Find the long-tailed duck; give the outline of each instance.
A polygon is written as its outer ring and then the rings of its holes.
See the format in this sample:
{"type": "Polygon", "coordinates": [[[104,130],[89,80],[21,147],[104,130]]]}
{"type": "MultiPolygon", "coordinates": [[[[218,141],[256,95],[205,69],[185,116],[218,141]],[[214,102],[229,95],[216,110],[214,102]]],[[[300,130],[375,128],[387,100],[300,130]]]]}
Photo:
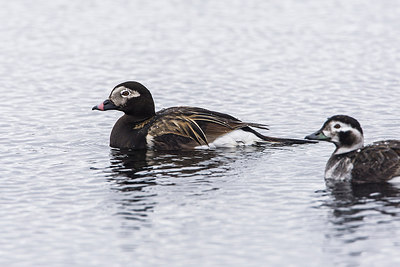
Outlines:
{"type": "Polygon", "coordinates": [[[312,141],[271,137],[265,136],[251,128],[269,129],[263,124],[243,122],[227,114],[196,107],[172,107],[156,112],[152,96],[148,89],[138,82],[130,81],[117,85],[112,91],[108,99],[91,109],[96,110],[118,110],[125,113],[116,123],[112,130],[110,138],[110,147],[140,149],[152,148],[160,150],[168,150],[202,148],[229,147],[240,145],[251,145],[259,143],[273,143],[285,145],[310,143],[312,141]]]}
{"type": "Polygon", "coordinates": [[[305,137],[306,139],[313,140],[327,141],[335,144],[336,148],[326,165],[325,172],[325,179],[333,181],[348,181],[359,184],[364,183],[374,183],[385,182],[397,176],[400,176],[400,141],[394,140],[379,141],[364,147],[364,142],[363,131],[359,122],[355,119],[349,116],[343,115],[335,115],[327,120],[323,125],[321,129],[314,133],[305,137]]]}

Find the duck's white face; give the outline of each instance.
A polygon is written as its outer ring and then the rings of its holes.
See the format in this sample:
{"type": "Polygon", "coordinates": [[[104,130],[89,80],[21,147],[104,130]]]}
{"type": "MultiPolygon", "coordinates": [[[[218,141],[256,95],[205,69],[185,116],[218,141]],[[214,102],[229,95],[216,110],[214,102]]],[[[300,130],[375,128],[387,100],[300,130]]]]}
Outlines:
{"type": "Polygon", "coordinates": [[[116,88],[111,92],[109,99],[118,107],[123,107],[127,105],[128,100],[132,99],[133,98],[137,98],[141,96],[139,92],[135,90],[128,88],[126,88],[125,86],[121,86],[116,88]]]}
{"type": "Polygon", "coordinates": [[[359,130],[353,127],[349,124],[339,121],[330,121],[324,128],[323,126],[322,133],[331,140],[329,141],[332,142],[340,146],[343,145],[347,145],[347,146],[352,144],[359,143],[359,141],[363,141],[363,137],[359,130]]]}
{"type": "Polygon", "coordinates": [[[327,120],[319,131],[306,137],[307,139],[316,140],[327,141],[331,142],[335,144],[337,148],[333,154],[341,154],[349,152],[363,147],[364,140],[362,131],[361,127],[358,122],[354,119],[350,117],[342,115],[338,115],[340,116],[335,116],[327,120]]]}

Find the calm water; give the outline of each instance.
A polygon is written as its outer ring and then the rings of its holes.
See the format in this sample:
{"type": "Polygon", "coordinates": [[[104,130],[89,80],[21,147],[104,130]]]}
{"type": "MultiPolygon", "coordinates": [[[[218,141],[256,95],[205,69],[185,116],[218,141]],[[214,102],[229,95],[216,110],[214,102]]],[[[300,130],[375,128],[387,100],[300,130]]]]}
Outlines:
{"type": "Polygon", "coordinates": [[[386,138],[400,138],[399,117],[400,81],[400,3],[396,1],[320,1],[316,0],[252,1],[115,1],[2,1],[0,12],[0,81],[2,97],[0,128],[0,266],[383,266],[400,265],[400,186],[393,185],[327,188],[323,178],[323,168],[334,146],[325,144],[284,147],[256,147],[172,153],[144,152],[131,153],[108,148],[108,138],[113,124],[121,114],[117,112],[93,112],[90,108],[106,98],[113,86],[126,80],[139,80],[153,92],[157,109],[179,105],[199,106],[232,114],[242,119],[270,125],[269,135],[301,138],[319,128],[328,116],[340,113],[355,116],[363,125],[367,143],[386,138]]]}

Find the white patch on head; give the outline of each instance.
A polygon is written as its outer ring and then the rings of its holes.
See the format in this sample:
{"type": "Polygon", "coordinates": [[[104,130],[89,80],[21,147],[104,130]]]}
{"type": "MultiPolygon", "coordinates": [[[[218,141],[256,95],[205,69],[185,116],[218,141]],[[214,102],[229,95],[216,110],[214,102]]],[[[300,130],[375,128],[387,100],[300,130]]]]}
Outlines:
{"type": "Polygon", "coordinates": [[[140,95],[140,93],[135,90],[131,90],[131,89],[126,88],[122,90],[121,90],[120,94],[122,97],[130,99],[131,98],[139,97],[140,95]]]}
{"type": "Polygon", "coordinates": [[[115,88],[111,93],[109,98],[116,106],[120,106],[121,107],[125,106],[128,100],[134,98],[139,97],[140,95],[140,93],[135,90],[130,89],[123,86],[122,86],[115,88]]]}
{"type": "Polygon", "coordinates": [[[345,132],[350,131],[357,132],[360,134],[358,130],[354,128],[350,125],[342,122],[336,121],[331,121],[327,126],[326,125],[322,131],[324,135],[331,138],[331,141],[335,143],[339,143],[339,132],[345,132]]]}
{"type": "Polygon", "coordinates": [[[199,149],[207,149],[209,148],[214,149],[219,147],[223,147],[227,148],[232,147],[243,146],[254,145],[258,142],[262,142],[262,139],[261,139],[252,133],[239,129],[240,130],[235,130],[226,134],[223,135],[217,138],[211,143],[207,146],[208,145],[198,146],[194,148],[199,149]]]}
{"type": "Polygon", "coordinates": [[[326,125],[322,131],[325,136],[329,137],[331,142],[335,143],[338,147],[338,149],[333,153],[336,154],[340,154],[349,152],[360,148],[363,147],[364,141],[364,139],[362,133],[357,129],[353,127],[349,124],[338,121],[332,121],[327,125],[326,125]],[[342,132],[348,132],[348,131],[352,132],[352,134],[355,138],[355,143],[351,146],[343,146],[340,142],[340,138],[339,133],[342,132]]]}

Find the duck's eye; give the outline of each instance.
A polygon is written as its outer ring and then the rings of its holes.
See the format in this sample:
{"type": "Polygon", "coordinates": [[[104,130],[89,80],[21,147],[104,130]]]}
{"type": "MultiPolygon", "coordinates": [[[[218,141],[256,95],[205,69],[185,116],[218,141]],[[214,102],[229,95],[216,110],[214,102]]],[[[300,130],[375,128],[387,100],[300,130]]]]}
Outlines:
{"type": "Polygon", "coordinates": [[[336,124],[335,123],[334,128],[339,129],[341,127],[340,124],[336,124]]]}
{"type": "Polygon", "coordinates": [[[126,97],[130,95],[130,92],[127,90],[125,90],[121,92],[121,96],[126,97]]]}

